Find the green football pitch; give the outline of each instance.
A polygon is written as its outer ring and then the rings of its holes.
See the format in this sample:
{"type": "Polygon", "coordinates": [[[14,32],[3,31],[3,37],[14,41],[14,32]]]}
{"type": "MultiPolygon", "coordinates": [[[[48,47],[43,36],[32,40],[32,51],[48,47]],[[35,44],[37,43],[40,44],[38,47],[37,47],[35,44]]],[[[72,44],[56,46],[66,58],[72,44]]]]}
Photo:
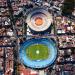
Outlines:
{"type": "Polygon", "coordinates": [[[44,60],[48,58],[49,54],[49,50],[47,46],[43,44],[32,44],[34,45],[30,45],[30,46],[26,48],[26,52],[27,56],[30,60],[44,60]]]}

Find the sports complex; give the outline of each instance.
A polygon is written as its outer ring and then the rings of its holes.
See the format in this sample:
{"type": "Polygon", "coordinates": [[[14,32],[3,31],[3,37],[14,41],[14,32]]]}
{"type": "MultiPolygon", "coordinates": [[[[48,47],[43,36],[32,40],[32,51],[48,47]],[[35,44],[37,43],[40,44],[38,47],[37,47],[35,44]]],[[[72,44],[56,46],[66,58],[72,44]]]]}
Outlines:
{"type": "MultiPolygon", "coordinates": [[[[19,52],[19,56],[22,63],[28,67],[36,69],[40,69],[45,68],[51,65],[55,62],[57,55],[57,49],[54,41],[49,38],[49,39],[45,37],[44,38],[40,37],[41,38],[35,38],[31,39],[33,38],[27,40],[21,44],[19,52]]],[[[28,23],[29,28],[33,35],[34,35],[34,32],[37,36],[38,33],[42,35],[45,35],[40,32],[46,33],[46,29],[47,31],[51,26],[52,21],[53,23],[53,18],[51,13],[50,13],[45,9],[41,7],[42,8],[37,7],[39,8],[34,8],[26,13],[28,15],[26,19],[27,25],[28,23]]]]}
{"type": "Polygon", "coordinates": [[[23,61],[23,64],[29,67],[37,69],[36,68],[38,69],[39,67],[39,69],[44,68],[53,64],[57,56],[57,49],[55,44],[51,39],[43,38],[38,38],[34,39],[30,39],[24,42],[21,46],[21,48],[19,53],[21,61],[22,63],[23,61]]]}

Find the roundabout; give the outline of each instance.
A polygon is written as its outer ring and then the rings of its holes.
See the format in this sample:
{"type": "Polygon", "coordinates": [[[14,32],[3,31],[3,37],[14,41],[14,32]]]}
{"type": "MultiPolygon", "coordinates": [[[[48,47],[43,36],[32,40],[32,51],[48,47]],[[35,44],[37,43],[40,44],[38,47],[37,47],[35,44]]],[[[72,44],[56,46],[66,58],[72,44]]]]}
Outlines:
{"type": "Polygon", "coordinates": [[[23,41],[23,45],[22,43],[19,51],[19,55],[21,62],[22,63],[28,67],[36,69],[46,68],[46,67],[51,65],[55,62],[57,55],[57,49],[55,44],[51,39],[43,38],[38,38],[34,39],[30,39],[24,42],[23,41]]]}

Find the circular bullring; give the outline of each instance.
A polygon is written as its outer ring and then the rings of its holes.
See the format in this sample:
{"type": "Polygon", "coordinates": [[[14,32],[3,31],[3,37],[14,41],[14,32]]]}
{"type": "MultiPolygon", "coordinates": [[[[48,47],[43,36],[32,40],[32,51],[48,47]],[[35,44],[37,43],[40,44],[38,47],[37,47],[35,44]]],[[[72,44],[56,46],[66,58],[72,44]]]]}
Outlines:
{"type": "Polygon", "coordinates": [[[51,25],[51,24],[53,21],[52,13],[48,12],[49,11],[45,9],[40,7],[41,8],[38,7],[36,8],[31,9],[33,10],[28,11],[27,15],[26,22],[30,29],[36,32],[42,32],[48,29],[51,25]]]}
{"type": "Polygon", "coordinates": [[[40,68],[38,69],[44,68],[53,64],[54,63],[57,56],[57,49],[54,42],[50,39],[44,38],[37,38],[35,39],[30,39],[26,41],[22,44],[21,43],[21,47],[19,51],[19,55],[21,62],[22,63],[27,66],[31,68],[37,69],[40,68]]]}

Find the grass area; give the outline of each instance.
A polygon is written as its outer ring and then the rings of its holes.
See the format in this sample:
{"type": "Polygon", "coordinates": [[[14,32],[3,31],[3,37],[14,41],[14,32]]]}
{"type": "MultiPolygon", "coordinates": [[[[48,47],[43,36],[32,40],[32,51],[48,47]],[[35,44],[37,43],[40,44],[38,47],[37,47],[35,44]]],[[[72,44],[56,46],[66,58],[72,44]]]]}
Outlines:
{"type": "Polygon", "coordinates": [[[32,60],[44,60],[48,58],[49,54],[49,52],[47,51],[49,51],[47,46],[43,44],[36,44],[32,45],[26,48],[26,53],[29,59],[32,60]]]}

